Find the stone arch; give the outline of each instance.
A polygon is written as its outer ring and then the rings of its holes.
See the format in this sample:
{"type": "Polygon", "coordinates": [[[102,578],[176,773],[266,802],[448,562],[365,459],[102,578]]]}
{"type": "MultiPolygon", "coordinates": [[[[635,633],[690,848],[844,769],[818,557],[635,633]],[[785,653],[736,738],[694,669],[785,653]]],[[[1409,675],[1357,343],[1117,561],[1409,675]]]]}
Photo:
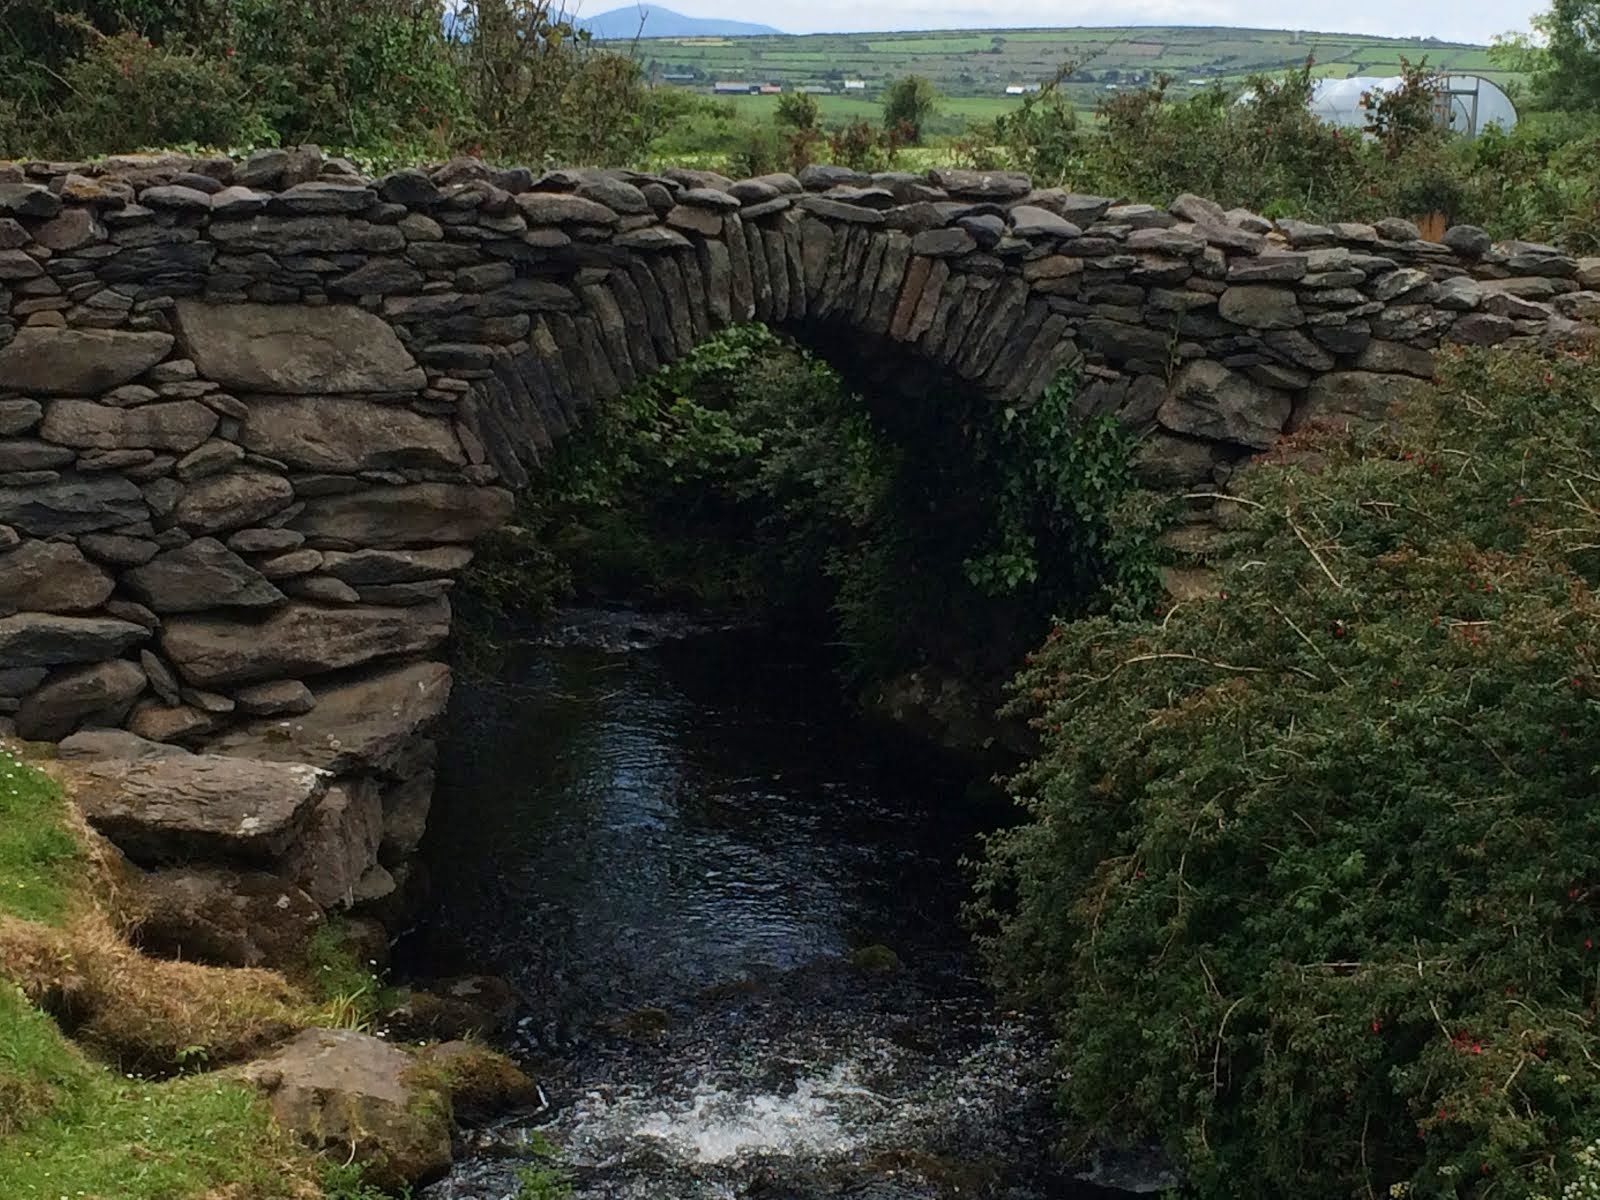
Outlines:
{"type": "Polygon", "coordinates": [[[463,403],[464,441],[514,487],[537,467],[539,453],[571,426],[588,403],[613,396],[643,375],[669,364],[723,328],[750,320],[786,329],[826,327],[920,357],[997,397],[1024,399],[1078,352],[1066,316],[1051,312],[1045,298],[994,258],[980,264],[982,239],[994,240],[999,218],[970,204],[946,201],[950,214],[927,208],[917,224],[892,225],[885,206],[901,207],[890,189],[834,186],[828,195],[811,194],[789,175],[731,183],[680,173],[683,186],[670,195],[662,182],[562,173],[574,193],[526,198],[520,207],[542,219],[605,221],[593,206],[602,196],[618,207],[618,231],[605,246],[572,244],[546,256],[523,286],[550,305],[534,319],[527,345],[492,360],[463,403]],[[971,229],[931,225],[958,210],[975,214],[971,229]],[[952,269],[956,259],[967,259],[980,273],[952,269]],[[834,198],[847,191],[859,204],[834,198]]]}
{"type": "Polygon", "coordinates": [[[867,176],[833,166],[736,182],[710,173],[495,169],[473,159],[367,180],[351,164],[303,147],[244,159],[128,155],[90,164],[0,164],[0,713],[30,736],[58,739],[84,726],[123,726],[147,737],[251,758],[308,762],[354,781],[325,823],[367,857],[310,875],[356,881],[382,861],[398,870],[426,812],[430,722],[442,712],[449,671],[431,658],[449,634],[449,590],[476,537],[507,519],[513,493],[586,410],[730,324],[747,320],[853,340],[864,356],[907,356],[1002,403],[1026,403],[1068,362],[1082,364],[1081,414],[1108,413],[1145,433],[1142,469],[1164,486],[1214,482],[1298,421],[1373,416],[1431,369],[1435,347],[1585,336],[1600,305],[1600,263],[1460,228],[1436,246],[1403,221],[1323,226],[1265,219],[1186,196],[1166,210],[1034,187],[1023,175],[955,171],[867,176]]]}

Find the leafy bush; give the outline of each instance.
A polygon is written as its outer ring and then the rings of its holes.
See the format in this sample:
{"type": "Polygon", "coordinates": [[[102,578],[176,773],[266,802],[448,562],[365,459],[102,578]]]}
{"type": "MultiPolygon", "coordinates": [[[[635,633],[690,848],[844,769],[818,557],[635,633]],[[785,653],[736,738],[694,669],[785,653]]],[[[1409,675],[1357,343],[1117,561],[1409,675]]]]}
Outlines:
{"type": "Polygon", "coordinates": [[[1471,144],[1465,210],[1498,235],[1555,241],[1579,253],[1600,253],[1600,182],[1591,165],[1600,158],[1600,115],[1556,114],[1537,114],[1523,120],[1509,134],[1493,126],[1471,144]]]}
{"type": "Polygon", "coordinates": [[[447,6],[437,0],[40,0],[0,8],[0,141],[5,149],[74,154],[181,143],[224,147],[311,141],[373,157],[422,159],[469,151],[531,163],[611,164],[636,160],[661,127],[635,61],[591,46],[587,35],[540,0],[467,0],[447,6]]]}
{"type": "Polygon", "coordinates": [[[583,427],[557,446],[536,484],[521,498],[515,522],[474,561],[463,598],[487,617],[537,611],[574,588],[600,597],[736,608],[834,623],[853,678],[862,683],[938,662],[983,678],[1004,676],[1055,614],[1147,602],[1156,590],[1151,520],[1117,521],[1117,509],[1132,492],[1132,441],[1111,422],[1083,425],[1071,412],[1075,381],[1063,378],[1029,409],[1001,409],[976,394],[951,395],[917,405],[876,405],[853,392],[829,365],[761,326],[730,329],[612,404],[592,410],[583,427]]]}
{"type": "Polygon", "coordinates": [[[1115,521],[1118,508],[1135,487],[1132,465],[1137,438],[1108,413],[1084,423],[1071,411],[1079,383],[1075,373],[1059,375],[1031,407],[1002,409],[992,430],[978,435],[975,454],[994,461],[996,482],[993,547],[965,561],[966,576],[983,591],[998,596],[1041,584],[1052,598],[1116,593],[1116,598],[1132,611],[1147,611],[1158,593],[1154,546],[1149,529],[1115,521]]]}
{"type": "Polygon", "coordinates": [[[453,48],[461,60],[459,78],[477,141],[501,155],[530,163],[615,164],[630,161],[642,151],[652,132],[645,122],[647,108],[641,70],[635,60],[590,46],[590,36],[546,0],[465,0],[453,9],[453,48]]]}
{"type": "Polygon", "coordinates": [[[1169,96],[1167,79],[1143,89],[1121,91],[1101,104],[1097,123],[1080,122],[1060,84],[1072,73],[1071,65],[1015,109],[959,140],[952,151],[959,160],[984,169],[1010,167],[1027,171],[1040,183],[1164,204],[1188,191],[1270,215],[1349,221],[1442,212],[1452,221],[1482,224],[1496,236],[1551,240],[1581,254],[1600,250],[1600,185],[1591,166],[1600,151],[1600,119],[1571,113],[1533,114],[1508,133],[1494,125],[1473,140],[1450,136],[1434,122],[1440,76],[1424,63],[1403,63],[1399,87],[1367,96],[1365,130],[1339,129],[1319,121],[1305,108],[1315,82],[1310,62],[1277,78],[1257,76],[1240,96],[1219,86],[1178,101],[1169,96]]]}
{"type": "Polygon", "coordinates": [[[458,83],[441,27],[441,5],[435,0],[239,0],[229,6],[218,55],[232,60],[249,81],[262,118],[274,139],[287,144],[310,142],[341,147],[438,146],[433,131],[451,126],[459,111],[458,83]]]}
{"type": "Polygon", "coordinates": [[[1158,1140],[1182,1162],[1197,1196],[1236,1199],[1290,1195],[1551,1196],[1575,1176],[1574,1152],[1600,1128],[1600,1065],[1592,1055],[1600,956],[1600,639],[1600,362],[1474,352],[1442,366],[1443,384],[1414,398],[1393,430],[1359,437],[1324,431],[1239,478],[1239,529],[1214,600],[1181,604],[1157,622],[1096,618],[1058,626],[1016,681],[1016,710],[1032,715],[1043,745],[1013,783],[1026,819],[989,840],[975,912],[997,977],[1053,1015],[1071,1074],[1063,1095],[1070,1125],[1087,1139],[1158,1140]]]}
{"type": "Polygon", "coordinates": [[[1600,55],[1595,52],[1600,36],[1600,4],[1593,0],[1552,0],[1550,11],[1534,19],[1534,25],[1546,42],[1535,58],[1534,92],[1538,99],[1550,108],[1593,113],[1600,112],[1600,55]]]}
{"type": "Polygon", "coordinates": [[[209,57],[176,35],[159,47],[132,31],[112,36],[93,36],[83,54],[67,64],[63,75],[68,97],[44,124],[50,144],[80,155],[180,144],[227,145],[246,143],[267,136],[246,84],[227,60],[209,57]]]}
{"type": "Polygon", "coordinates": [[[893,164],[895,151],[898,145],[894,130],[881,130],[864,119],[856,118],[828,134],[829,158],[831,162],[864,172],[875,172],[889,169],[893,164]]]}
{"type": "Polygon", "coordinates": [[[883,125],[900,143],[914,145],[920,142],[924,125],[937,109],[939,94],[931,81],[921,75],[911,74],[890,83],[885,90],[883,102],[883,125]]]}

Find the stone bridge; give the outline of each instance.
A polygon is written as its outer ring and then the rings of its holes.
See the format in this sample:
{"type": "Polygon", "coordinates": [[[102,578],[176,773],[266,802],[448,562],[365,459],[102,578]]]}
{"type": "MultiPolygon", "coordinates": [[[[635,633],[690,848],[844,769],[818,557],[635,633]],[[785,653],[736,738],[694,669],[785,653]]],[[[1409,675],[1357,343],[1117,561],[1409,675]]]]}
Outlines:
{"type": "Polygon", "coordinates": [[[0,709],[26,738],[61,739],[84,727],[124,727],[145,738],[256,759],[308,762],[355,780],[333,821],[359,853],[302,881],[319,903],[381,898],[419,836],[431,786],[431,744],[417,735],[442,711],[450,676],[433,657],[450,632],[448,592],[476,537],[507,519],[513,494],[583,413],[732,323],[760,320],[906,381],[936,377],[1011,404],[1027,403],[1065,366],[1081,368],[1080,412],[1109,413],[1145,434],[1140,468],[1161,487],[1223,483],[1233,466],[1306,420],[1374,417],[1431,369],[1441,343],[1490,344],[1582,336],[1599,307],[1600,263],[1458,227],[1435,245],[1404,220],[1325,226],[1265,219],[1186,196],[1167,210],[1033,187],[1020,175],[956,171],[865,176],[831,166],[737,182],[709,173],[497,170],[473,159],[366,180],[347,162],[304,148],[232,160],[137,155],[89,163],[0,164],[0,709]]]}

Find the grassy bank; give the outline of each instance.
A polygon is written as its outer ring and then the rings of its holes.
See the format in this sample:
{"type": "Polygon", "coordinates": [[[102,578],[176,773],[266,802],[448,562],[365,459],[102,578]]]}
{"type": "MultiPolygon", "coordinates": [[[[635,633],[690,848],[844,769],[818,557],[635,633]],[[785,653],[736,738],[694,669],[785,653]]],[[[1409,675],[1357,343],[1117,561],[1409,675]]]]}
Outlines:
{"type": "Polygon", "coordinates": [[[126,1200],[185,1200],[194,1196],[234,1200],[297,1200],[320,1195],[312,1166],[279,1136],[251,1089],[209,1074],[152,1082],[88,1057],[34,1001],[41,1000],[87,1013],[86,1027],[126,1054],[139,1037],[176,1047],[179,1057],[200,1065],[215,1051],[239,1045],[307,1014],[298,993],[260,972],[233,972],[143,959],[117,936],[102,907],[115,891],[112,864],[86,840],[57,782],[36,767],[0,749],[0,1195],[7,1200],[57,1200],[63,1196],[126,1200]]]}

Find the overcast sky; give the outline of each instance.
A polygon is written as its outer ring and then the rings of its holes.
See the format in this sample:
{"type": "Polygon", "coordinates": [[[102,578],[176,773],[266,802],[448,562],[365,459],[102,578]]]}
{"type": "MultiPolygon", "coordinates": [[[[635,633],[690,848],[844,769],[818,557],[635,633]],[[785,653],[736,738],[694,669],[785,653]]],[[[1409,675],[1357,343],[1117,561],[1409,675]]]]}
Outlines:
{"type": "MultiPolygon", "coordinates": [[[[685,15],[746,20],[773,25],[787,32],[862,31],[917,29],[1142,24],[1221,25],[1381,34],[1393,36],[1435,36],[1448,40],[1485,42],[1498,33],[1528,29],[1531,15],[1549,8],[1549,0],[1289,0],[1103,0],[1092,5],[1048,0],[887,0],[808,0],[803,4],[751,3],[747,0],[653,0],[685,15]]],[[[621,5],[614,0],[585,0],[580,11],[592,15],[621,5]]]]}

